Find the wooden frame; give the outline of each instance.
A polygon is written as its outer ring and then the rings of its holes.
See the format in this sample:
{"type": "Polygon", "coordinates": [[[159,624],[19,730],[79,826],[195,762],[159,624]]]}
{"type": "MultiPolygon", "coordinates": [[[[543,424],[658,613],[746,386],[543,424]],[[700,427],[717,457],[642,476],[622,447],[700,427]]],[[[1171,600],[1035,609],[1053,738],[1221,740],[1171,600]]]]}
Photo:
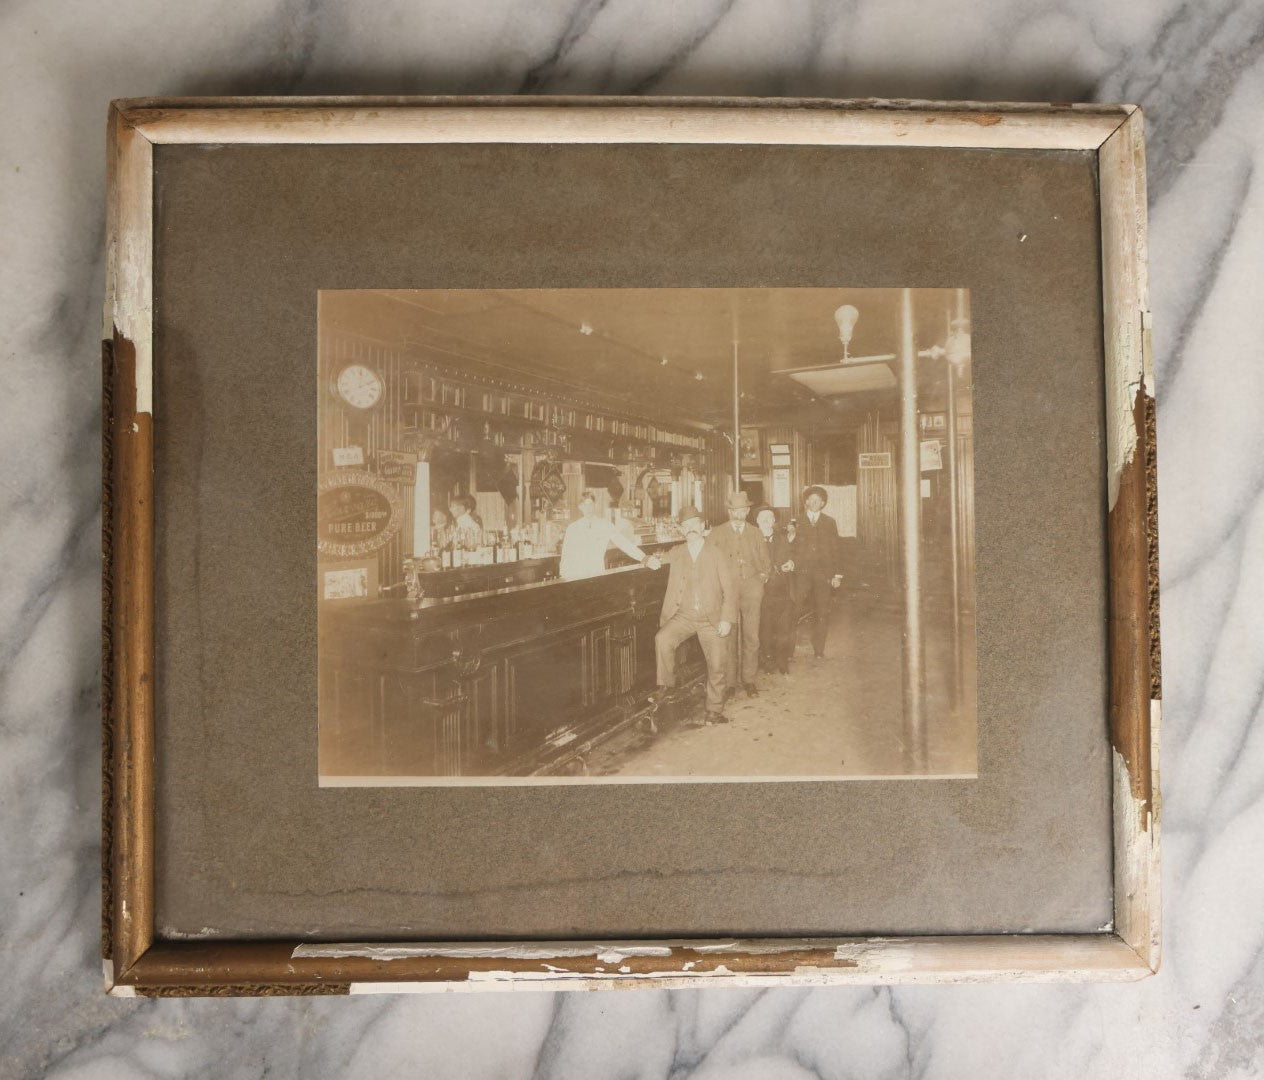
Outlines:
{"type": "Polygon", "coordinates": [[[758,428],[744,427],[741,431],[741,448],[740,467],[744,470],[748,469],[754,472],[761,471],[765,464],[765,442],[762,430],[758,428]]]}
{"type": "Polygon", "coordinates": [[[114,994],[352,993],[498,987],[554,989],[614,986],[783,985],[1010,980],[1132,980],[1159,967],[1159,688],[1153,377],[1146,275],[1146,201],[1141,111],[1129,105],[1046,105],[863,101],[782,101],[634,99],[275,98],[119,101],[111,105],[109,125],[108,277],[103,330],[103,755],[103,953],[107,988],[114,994]],[[155,940],[154,899],[154,506],[152,367],[153,144],[165,143],[381,143],[389,142],[724,143],[1064,149],[1095,151],[1099,162],[1105,351],[1108,488],[1110,725],[1114,764],[1114,925],[1094,934],[773,940],[581,941],[393,946],[155,940]]]}

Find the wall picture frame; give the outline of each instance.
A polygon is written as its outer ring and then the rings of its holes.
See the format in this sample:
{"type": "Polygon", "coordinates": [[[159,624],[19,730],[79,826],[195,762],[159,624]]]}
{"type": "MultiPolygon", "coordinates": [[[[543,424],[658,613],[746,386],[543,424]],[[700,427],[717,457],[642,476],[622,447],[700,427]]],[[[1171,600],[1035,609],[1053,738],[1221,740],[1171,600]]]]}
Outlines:
{"type": "MultiPolygon", "coordinates": [[[[106,989],[113,995],[329,994],[506,989],[1140,980],[1159,968],[1160,705],[1154,385],[1146,272],[1146,193],[1142,111],[1135,106],[808,100],[326,97],[120,100],[109,106],[108,271],[103,331],[103,955],[106,989]],[[646,161],[670,179],[756,193],[751,207],[813,203],[807,178],[843,166],[884,171],[913,154],[932,155],[940,198],[965,199],[972,168],[1002,168],[1025,203],[976,245],[1028,269],[1071,231],[1068,251],[1088,282],[1073,299],[1101,317],[1074,393],[1048,410],[1076,427],[1086,471],[1069,480],[1104,542],[1105,560],[1058,624],[1090,643],[1082,665],[1101,680],[1103,709],[1076,715],[1093,748],[1093,825],[1077,835],[1042,816],[1041,798],[1018,800],[1007,762],[1068,755],[1031,738],[1036,718],[1076,713],[1062,686],[1030,668],[999,681],[987,653],[1002,648],[989,583],[1001,562],[1014,595],[1039,591],[1030,551],[998,562],[998,540],[1031,510],[1000,500],[970,510],[979,539],[979,765],[976,779],[610,786],[588,787],[320,789],[316,773],[316,410],[336,407],[325,379],[313,379],[317,289],[298,306],[311,331],[292,355],[311,394],[278,389],[271,404],[211,377],[184,392],[235,408],[226,431],[186,419],[169,378],[185,364],[208,365],[242,343],[203,338],[181,312],[200,309],[196,281],[178,269],[198,237],[183,206],[255,198],[237,221],[276,231],[278,252],[301,262],[302,237],[328,223],[331,247],[358,243],[336,185],[360,170],[406,188],[415,152],[437,151],[436,176],[474,176],[504,155],[513,184],[583,183],[603,212],[617,210],[646,161]],[[1094,897],[1080,902],[1076,875],[1034,927],[1018,914],[1034,903],[965,858],[962,881],[942,864],[927,887],[956,923],[904,913],[893,852],[929,844],[919,829],[870,837],[881,896],[843,896],[827,845],[796,836],[793,806],[821,806],[868,792],[886,815],[930,797],[931,786],[958,809],[962,847],[1004,824],[1049,875],[1078,843],[1094,851],[1094,897]],[[496,879],[489,848],[449,852],[446,876],[426,877],[417,851],[441,854],[437,837],[411,832],[393,849],[409,869],[404,901],[359,909],[335,895],[391,894],[389,884],[350,864],[355,843],[301,863],[309,838],[283,808],[297,791],[353,834],[363,820],[418,820],[449,805],[493,833],[530,820],[532,800],[551,799],[548,822],[606,819],[642,858],[627,872],[642,897],[558,886],[565,875],[567,838],[535,835],[553,854],[512,866],[517,884],[496,879]],[[199,586],[171,568],[184,543],[189,447],[244,436],[271,441],[253,459],[311,461],[307,475],[278,468],[267,491],[239,481],[206,499],[268,541],[241,564],[250,582],[266,582],[267,551],[311,550],[294,603],[237,604],[223,635],[273,645],[227,652],[178,621],[199,586]],[[685,826],[695,811],[717,821],[778,819],[780,831],[758,833],[761,849],[784,852],[785,865],[726,862],[702,845],[678,851],[658,814],[685,826]],[[230,712],[256,727],[285,713],[286,751],[274,760],[248,739],[193,774],[199,726],[220,731],[230,712]],[[319,159],[344,170],[323,194],[282,196],[285,177],[319,159]],[[993,890],[997,915],[981,930],[942,896],[993,890]],[[278,925],[234,908],[228,881],[243,868],[278,925]],[[216,813],[240,829],[219,852],[235,869],[219,872],[205,854],[216,813]],[[222,686],[186,695],[190,671],[217,663],[222,686]],[[296,895],[303,890],[330,896],[311,933],[296,895]],[[1066,201],[1036,174],[1045,165],[1074,172],[1066,201]],[[719,883],[752,881],[747,907],[730,906],[719,883]],[[810,890],[794,915],[777,908],[779,888],[810,890]],[[536,897],[519,919],[497,904],[515,890],[536,897]],[[277,839],[250,806],[274,807],[287,832],[277,839]],[[462,911],[445,923],[425,905],[437,894],[462,911]],[[994,718],[1014,707],[1032,722],[1012,733],[994,718]],[[193,925],[207,896],[225,915],[193,925]],[[271,699],[251,687],[286,683],[271,699]],[[1089,206],[1073,223],[1060,206],[1089,206]]],[[[632,281],[599,248],[562,235],[551,279],[529,283],[499,252],[544,233],[524,184],[521,204],[479,234],[458,223],[461,203],[437,192],[426,227],[463,239],[465,255],[438,254],[435,280],[329,271],[320,289],[431,290],[432,298],[403,297],[417,311],[445,291],[518,288],[695,287],[711,271],[715,287],[766,285],[704,242],[706,221],[673,223],[703,260],[632,281]]],[[[586,433],[606,467],[653,474],[710,500],[710,478],[696,462],[711,438],[686,427],[652,435],[612,410],[619,432],[586,433]]],[[[784,287],[969,287],[977,357],[995,364],[1016,314],[989,306],[989,284],[966,266],[926,263],[925,279],[841,280],[797,270],[780,254],[784,287]]],[[[441,659],[464,669],[463,709],[496,712],[516,684],[489,678],[490,628],[453,631],[441,659]]],[[[398,463],[400,452],[372,441],[385,411],[424,398],[374,352],[357,361],[384,373],[371,411],[328,437],[398,463]]],[[[855,247],[926,233],[928,188],[912,186],[874,220],[853,220],[855,247]]],[[[1017,404],[1011,429],[980,380],[968,428],[999,457],[1018,444],[1003,433],[1022,430],[1034,460],[1051,450],[1017,404]]],[[[569,420],[536,447],[532,415],[503,421],[514,453],[564,456],[569,420]]],[[[432,458],[441,424],[418,422],[401,478],[442,477],[432,458]]],[[[898,472],[900,456],[880,442],[854,444],[855,484],[898,472]]],[[[297,302],[264,291],[242,315],[240,335],[287,317],[297,302]]],[[[811,475],[811,451],[796,445],[777,487],[796,505],[811,475]]],[[[430,407],[463,420],[473,455],[491,436],[468,400],[430,407]]],[[[764,440],[790,445],[781,435],[756,433],[730,471],[765,465],[764,440]]],[[[390,514],[391,541],[427,526],[411,502],[390,514]]],[[[517,539],[494,541],[488,565],[461,569],[487,576],[517,539]]],[[[371,606],[356,587],[337,609],[355,618],[371,606]]],[[[574,594],[598,619],[603,601],[590,581],[574,594]]],[[[620,612],[648,603],[640,585],[620,594],[620,612]]],[[[1052,521],[1038,536],[1064,546],[1069,527],[1052,521]]],[[[606,332],[585,322],[572,337],[580,346],[606,332]]],[[[523,662],[505,680],[549,679],[523,662]]],[[[536,402],[528,383],[494,393],[536,402]]],[[[539,588],[510,572],[496,589],[539,588]]],[[[852,364],[847,337],[828,363],[852,364]]],[[[791,233],[809,236],[813,222],[787,219],[791,233]]],[[[1072,497],[1050,480],[1049,507],[1072,497]]],[[[915,450],[909,488],[923,501],[915,450]]],[[[915,412],[900,422],[917,448],[915,412]]],[[[802,373],[800,357],[768,364],[802,373]]],[[[915,361],[912,339],[893,351],[915,361]]]]}
{"type": "Polygon", "coordinates": [[[760,428],[748,427],[741,430],[741,464],[744,469],[761,470],[765,462],[762,432],[760,428]]]}

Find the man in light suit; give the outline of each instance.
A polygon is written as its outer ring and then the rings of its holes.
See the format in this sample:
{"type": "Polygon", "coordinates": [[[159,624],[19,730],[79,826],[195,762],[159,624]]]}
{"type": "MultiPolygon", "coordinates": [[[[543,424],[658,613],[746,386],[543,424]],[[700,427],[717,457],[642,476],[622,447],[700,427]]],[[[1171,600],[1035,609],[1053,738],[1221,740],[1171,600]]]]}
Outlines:
{"type": "Polygon", "coordinates": [[[673,547],[661,560],[670,570],[655,641],[658,689],[653,698],[663,701],[675,686],[677,650],[689,637],[696,636],[702,648],[707,670],[706,720],[713,723],[724,723],[725,642],[737,617],[737,592],[728,562],[702,534],[703,522],[700,512],[692,508],[682,512],[680,525],[686,541],[673,547]]]}
{"type": "Polygon", "coordinates": [[[773,572],[768,544],[762,538],[758,529],[747,521],[751,505],[748,493],[739,490],[728,497],[729,521],[713,529],[707,541],[718,549],[728,562],[737,590],[739,615],[741,619],[740,674],[739,679],[739,647],[736,636],[729,646],[726,676],[727,693],[731,696],[740,683],[748,696],[755,697],[758,692],[755,682],[759,662],[761,609],[765,585],[773,572]]]}

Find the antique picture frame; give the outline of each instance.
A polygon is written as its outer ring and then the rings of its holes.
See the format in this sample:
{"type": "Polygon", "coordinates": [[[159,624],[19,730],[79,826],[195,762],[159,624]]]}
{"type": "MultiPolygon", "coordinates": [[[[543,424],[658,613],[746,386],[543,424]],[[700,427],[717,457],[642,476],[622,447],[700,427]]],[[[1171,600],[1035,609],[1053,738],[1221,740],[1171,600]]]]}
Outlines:
{"type": "Polygon", "coordinates": [[[118,101],[109,109],[107,279],[103,332],[103,957],[107,990],[118,996],[169,994],[335,994],[465,989],[798,985],[999,980],[1128,981],[1156,972],[1160,957],[1158,752],[1160,712],[1154,391],[1146,271],[1146,196],[1142,113],[1136,106],[687,99],[224,98],[118,101]],[[341,943],[265,940],[226,933],[204,940],[163,936],[156,918],[155,818],[161,761],[157,759],[155,568],[155,368],[166,360],[155,352],[155,148],[212,145],[405,145],[443,143],[620,146],[647,144],[846,147],[920,147],[1092,154],[1096,163],[1101,269],[1104,445],[1109,697],[1102,725],[1112,763],[1113,919],[1094,933],[1032,933],[734,938],[726,933],[662,939],[509,940],[341,943]]]}
{"type": "Polygon", "coordinates": [[[757,428],[747,428],[741,432],[741,466],[745,468],[750,467],[757,471],[763,466],[765,454],[761,430],[757,428]]]}

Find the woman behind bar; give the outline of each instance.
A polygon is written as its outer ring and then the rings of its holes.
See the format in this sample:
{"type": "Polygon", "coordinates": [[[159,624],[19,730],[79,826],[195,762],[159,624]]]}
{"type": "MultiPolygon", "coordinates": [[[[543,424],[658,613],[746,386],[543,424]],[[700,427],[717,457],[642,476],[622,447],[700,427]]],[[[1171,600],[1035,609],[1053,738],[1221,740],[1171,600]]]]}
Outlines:
{"type": "Polygon", "coordinates": [[[761,666],[768,672],[774,668],[783,675],[788,674],[789,661],[794,651],[795,607],[795,568],[791,543],[777,526],[775,510],[764,506],[757,512],[756,521],[763,541],[768,545],[772,568],[762,599],[760,623],[761,666]]]}
{"type": "Polygon", "coordinates": [[[447,512],[441,509],[435,509],[431,515],[430,550],[436,553],[441,553],[447,546],[451,538],[452,530],[451,521],[447,512]]]}
{"type": "Polygon", "coordinates": [[[482,542],[482,522],[475,511],[476,501],[470,495],[457,495],[450,498],[449,509],[453,519],[452,532],[453,540],[457,546],[472,550],[478,547],[482,542]]]}

